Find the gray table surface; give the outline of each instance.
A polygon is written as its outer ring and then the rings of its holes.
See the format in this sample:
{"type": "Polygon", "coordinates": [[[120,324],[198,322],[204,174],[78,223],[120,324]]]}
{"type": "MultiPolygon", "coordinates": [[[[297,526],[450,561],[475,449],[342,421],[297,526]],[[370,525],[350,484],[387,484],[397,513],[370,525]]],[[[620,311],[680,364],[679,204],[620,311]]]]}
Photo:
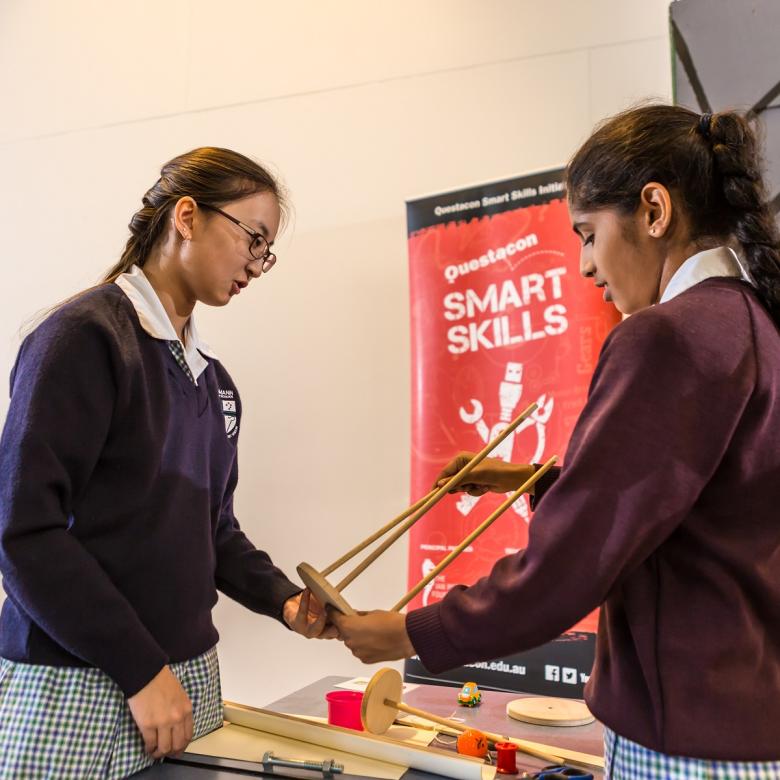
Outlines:
{"type": "MultiPolygon", "coordinates": [[[[415,689],[404,694],[403,701],[412,706],[446,718],[455,717],[476,728],[573,750],[600,755],[603,751],[603,727],[597,722],[585,726],[560,728],[530,725],[513,720],[506,715],[506,706],[509,701],[535,694],[508,693],[483,690],[481,706],[473,708],[462,707],[457,704],[458,687],[421,685],[415,689]]],[[[325,693],[335,689],[335,684],[349,679],[344,677],[330,676],[304,687],[285,697],[262,706],[267,709],[282,713],[325,717],[327,713],[325,693]]],[[[227,780],[237,775],[221,772],[218,768],[208,769],[193,768],[166,762],[136,775],[144,780],[227,780]]],[[[545,766],[543,762],[518,752],[517,763],[521,776],[524,771],[532,773],[545,766]]],[[[409,769],[402,780],[440,780],[439,776],[409,769]]],[[[594,777],[603,778],[602,773],[593,770],[594,777]]]]}
{"type": "MultiPolygon", "coordinates": [[[[460,687],[421,685],[403,696],[404,703],[446,718],[458,717],[467,725],[508,736],[598,755],[603,755],[603,726],[597,721],[588,725],[576,727],[560,727],[538,726],[519,722],[506,715],[506,704],[515,699],[528,697],[536,694],[508,693],[482,690],[482,702],[480,706],[471,708],[458,705],[457,697],[460,687]]],[[[327,713],[325,694],[348,677],[328,676],[272,703],[267,704],[264,708],[283,713],[326,717],[327,713]]],[[[529,772],[538,771],[545,763],[518,752],[517,757],[518,768],[529,772]]],[[[601,773],[594,771],[594,777],[602,777],[601,773]]]]}

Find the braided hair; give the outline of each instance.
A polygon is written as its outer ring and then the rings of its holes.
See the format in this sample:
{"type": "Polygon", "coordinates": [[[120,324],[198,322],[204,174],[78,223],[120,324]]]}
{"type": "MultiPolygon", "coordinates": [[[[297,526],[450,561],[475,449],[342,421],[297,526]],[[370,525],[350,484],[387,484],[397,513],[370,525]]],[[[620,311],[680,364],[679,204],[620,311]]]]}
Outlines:
{"type": "Polygon", "coordinates": [[[582,210],[614,208],[625,214],[632,214],[638,208],[643,185],[654,180],[668,188],[689,219],[693,240],[717,240],[724,244],[735,238],[741,247],[747,271],[755,285],[758,296],[776,322],[780,323],[780,235],[766,194],[756,134],[747,119],[733,111],[699,115],[684,107],[665,105],[649,105],[631,109],[608,119],[598,127],[569,162],[566,174],[568,197],[571,204],[582,210]]]}
{"type": "Polygon", "coordinates": [[[120,259],[105,275],[102,282],[111,282],[134,265],[143,266],[155,245],[164,233],[168,217],[176,203],[182,196],[191,196],[195,201],[219,206],[255,193],[269,191],[275,196],[283,212],[286,207],[286,200],[280,184],[269,171],[243,155],[227,149],[212,147],[201,147],[176,157],[163,165],[159,179],[142,197],[142,207],[132,217],[129,224],[130,235],[120,259]]]}

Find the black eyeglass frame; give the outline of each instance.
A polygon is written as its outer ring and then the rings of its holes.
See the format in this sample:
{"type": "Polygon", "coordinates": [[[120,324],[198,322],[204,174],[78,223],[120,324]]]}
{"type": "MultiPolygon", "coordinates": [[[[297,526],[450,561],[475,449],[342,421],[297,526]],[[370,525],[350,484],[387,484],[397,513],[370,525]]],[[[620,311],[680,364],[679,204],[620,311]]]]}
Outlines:
{"type": "Polygon", "coordinates": [[[277,260],[277,256],[273,253],[267,240],[262,234],[254,230],[249,226],[230,214],[219,208],[210,204],[206,203],[197,202],[197,205],[202,208],[217,212],[229,220],[243,229],[251,238],[249,249],[250,254],[254,259],[262,261],[261,271],[266,274],[275,264],[277,260]],[[265,248],[258,255],[252,248],[256,246],[265,248]]]}

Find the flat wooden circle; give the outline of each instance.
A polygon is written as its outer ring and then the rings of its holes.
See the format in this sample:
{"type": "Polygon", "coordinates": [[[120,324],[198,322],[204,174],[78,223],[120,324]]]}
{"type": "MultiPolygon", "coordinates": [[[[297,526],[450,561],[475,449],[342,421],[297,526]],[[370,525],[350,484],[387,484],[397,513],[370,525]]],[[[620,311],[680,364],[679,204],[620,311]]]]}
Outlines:
{"type": "Polygon", "coordinates": [[[328,582],[323,575],[308,563],[302,562],[297,567],[297,572],[306,586],[322,604],[332,606],[341,612],[346,615],[356,615],[355,611],[335,588],[335,587],[328,582]]]}
{"type": "Polygon", "coordinates": [[[370,733],[381,735],[389,729],[398,714],[398,709],[394,706],[386,704],[385,699],[396,703],[400,702],[403,688],[402,678],[397,670],[390,668],[383,668],[376,672],[369,682],[364,693],[361,708],[361,719],[364,729],[370,733]]]}
{"type": "Polygon", "coordinates": [[[510,701],[507,705],[507,713],[511,718],[532,724],[562,727],[580,726],[592,723],[595,719],[583,702],[566,699],[547,697],[529,697],[510,701]]]}

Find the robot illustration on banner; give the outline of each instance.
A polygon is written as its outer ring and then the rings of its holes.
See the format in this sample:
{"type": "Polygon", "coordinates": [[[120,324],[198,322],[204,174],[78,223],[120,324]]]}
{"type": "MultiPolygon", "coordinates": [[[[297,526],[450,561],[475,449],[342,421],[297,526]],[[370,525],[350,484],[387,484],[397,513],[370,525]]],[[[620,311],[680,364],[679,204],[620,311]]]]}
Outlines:
{"type": "MultiPolygon", "coordinates": [[[[461,420],[470,425],[474,425],[481,439],[486,443],[501,433],[512,419],[522,395],[522,377],[523,367],[521,363],[507,362],[505,376],[499,387],[500,421],[490,428],[484,419],[484,406],[479,400],[470,399],[471,410],[461,407],[459,411],[461,420]]],[[[543,393],[537,400],[538,409],[495,449],[491,456],[511,461],[516,439],[526,430],[533,428],[536,434],[536,447],[529,462],[538,462],[542,458],[546,441],[546,425],[551,416],[555,400],[543,393]]],[[[456,505],[458,510],[463,516],[467,516],[481,498],[463,493],[456,505]]],[[[512,509],[527,523],[531,520],[526,498],[523,496],[512,505],[512,509]]]]}
{"type": "MultiPolygon", "coordinates": [[[[436,578],[427,584],[422,593],[422,606],[427,606],[430,600],[430,596],[439,578],[436,578]]],[[[433,560],[429,558],[425,558],[422,564],[422,577],[427,577],[430,572],[435,568],[435,564],[433,560]]]]}

